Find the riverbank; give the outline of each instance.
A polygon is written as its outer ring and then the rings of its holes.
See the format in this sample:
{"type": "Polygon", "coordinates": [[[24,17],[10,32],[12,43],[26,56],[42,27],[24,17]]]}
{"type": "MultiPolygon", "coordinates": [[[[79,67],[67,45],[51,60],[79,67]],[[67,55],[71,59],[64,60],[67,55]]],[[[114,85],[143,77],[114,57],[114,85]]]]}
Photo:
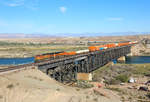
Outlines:
{"type": "Polygon", "coordinates": [[[131,47],[131,50],[132,56],[150,56],[150,49],[148,47],[147,49],[145,45],[143,45],[140,41],[139,43],[131,47]]]}
{"type": "Polygon", "coordinates": [[[40,46],[34,45],[36,46],[0,46],[0,58],[20,58],[35,57],[33,56],[45,53],[55,52],[60,51],[73,51],[81,49],[85,49],[88,47],[81,45],[83,46],[68,45],[44,45],[40,46]]]}
{"type": "MultiPolygon", "coordinates": [[[[45,46],[45,45],[43,46],[20,46],[8,47],[0,46],[0,58],[22,58],[35,57],[33,56],[38,55],[40,54],[53,52],[62,51],[75,51],[89,48],[86,46],[77,46],[69,45],[63,46],[65,45],[61,45],[57,46],[59,45],[45,46]]],[[[150,54],[146,54],[141,51],[142,48],[142,50],[145,49],[141,47],[137,45],[133,47],[132,48],[131,50],[132,56],[146,56],[150,55],[150,54]]],[[[147,50],[143,50],[146,51],[147,53],[150,52],[150,49],[146,49],[147,50]]]]}
{"type": "Polygon", "coordinates": [[[22,58],[33,57],[40,54],[53,52],[62,51],[75,51],[85,49],[89,48],[87,47],[90,46],[94,46],[102,44],[103,43],[94,43],[94,41],[107,42],[111,42],[116,41],[114,42],[126,41],[127,38],[129,42],[130,41],[138,41],[139,43],[133,46],[131,50],[132,56],[149,56],[150,54],[150,49],[146,48],[146,46],[142,43],[142,39],[150,37],[150,36],[113,36],[110,37],[90,37],[92,38],[86,37],[74,37],[52,38],[41,38],[39,39],[35,38],[17,39],[0,39],[0,58],[22,58]],[[90,43],[90,41],[93,41],[93,43],[90,43]]]}
{"type": "MultiPolygon", "coordinates": [[[[42,46],[37,45],[33,46],[34,45],[22,46],[19,45],[15,46],[0,46],[0,58],[22,58],[35,57],[33,56],[38,55],[40,54],[53,52],[62,51],[75,51],[85,49],[89,48],[87,47],[89,46],[80,45],[76,46],[78,45],[40,45],[42,46]]],[[[145,48],[143,44],[142,46],[141,42],[140,44],[138,44],[132,47],[131,52],[133,57],[134,56],[150,56],[150,49],[145,48]]]]}
{"type": "Polygon", "coordinates": [[[70,37],[62,38],[46,38],[36,39],[32,38],[20,39],[0,39],[0,58],[22,58],[33,57],[33,56],[45,53],[55,52],[60,51],[74,51],[78,50],[87,49],[89,45],[90,46],[94,46],[102,44],[103,43],[88,43],[88,41],[96,41],[105,42],[109,42],[111,38],[111,41],[119,42],[120,41],[126,41],[126,39],[127,37],[129,41],[133,41],[133,39],[139,42],[139,43],[132,47],[131,52],[133,57],[134,56],[146,56],[150,55],[150,49],[146,48],[146,47],[141,41],[141,39],[143,39],[142,35],[141,38],[134,36],[136,37],[126,36],[117,37],[117,36],[115,37],[95,37],[91,38],[85,37],[82,38],[78,37],[74,37],[68,38],[70,37]]]}
{"type": "Polygon", "coordinates": [[[142,87],[145,87],[149,89],[147,90],[150,90],[150,86],[145,84],[150,80],[150,64],[116,64],[113,66],[108,65],[103,67],[102,67],[97,70],[93,72],[93,81],[97,82],[102,83],[107,86],[106,87],[106,88],[116,92],[118,92],[118,93],[122,99],[123,102],[139,102],[140,99],[140,102],[149,102],[149,97],[146,96],[150,94],[149,91],[143,91],[139,90],[141,86],[142,87]],[[136,81],[132,83],[128,83],[128,82],[130,79],[131,78],[135,80],[136,81]]]}

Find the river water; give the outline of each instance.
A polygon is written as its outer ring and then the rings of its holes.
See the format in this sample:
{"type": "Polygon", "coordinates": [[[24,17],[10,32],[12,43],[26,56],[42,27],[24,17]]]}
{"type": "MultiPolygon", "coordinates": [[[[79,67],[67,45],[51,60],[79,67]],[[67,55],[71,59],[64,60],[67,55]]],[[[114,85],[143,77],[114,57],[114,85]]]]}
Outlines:
{"type": "Polygon", "coordinates": [[[15,65],[22,64],[33,63],[34,61],[34,57],[31,57],[27,58],[0,58],[0,65],[15,65]]]}
{"type": "MultiPolygon", "coordinates": [[[[16,64],[14,65],[22,64],[33,63],[34,61],[34,57],[29,57],[31,58],[0,58],[0,65],[13,65],[16,64]]],[[[132,57],[128,56],[126,58],[126,63],[129,64],[139,64],[150,63],[150,56],[130,56],[132,57]]]]}
{"type": "Polygon", "coordinates": [[[129,64],[139,64],[150,63],[150,56],[127,56],[126,59],[126,63],[129,64]]]}

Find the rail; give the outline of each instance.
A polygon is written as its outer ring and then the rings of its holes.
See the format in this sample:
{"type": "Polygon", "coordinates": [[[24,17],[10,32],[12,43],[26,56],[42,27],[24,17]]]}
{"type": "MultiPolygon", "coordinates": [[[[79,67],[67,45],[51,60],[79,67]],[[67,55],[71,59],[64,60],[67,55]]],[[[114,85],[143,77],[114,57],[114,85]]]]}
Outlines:
{"type": "Polygon", "coordinates": [[[0,73],[3,73],[15,71],[27,68],[28,67],[34,66],[34,63],[29,63],[31,64],[27,64],[21,65],[13,66],[6,68],[0,69],[0,73]]]}

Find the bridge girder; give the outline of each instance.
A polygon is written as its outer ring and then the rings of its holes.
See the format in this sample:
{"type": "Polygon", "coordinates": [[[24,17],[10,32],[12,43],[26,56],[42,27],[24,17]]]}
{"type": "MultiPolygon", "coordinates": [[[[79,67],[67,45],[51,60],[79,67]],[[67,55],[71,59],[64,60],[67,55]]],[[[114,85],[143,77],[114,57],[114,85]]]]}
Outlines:
{"type": "Polygon", "coordinates": [[[124,56],[131,52],[131,45],[127,46],[124,46],[108,49],[101,51],[92,52],[82,55],[73,56],[69,59],[68,57],[67,59],[65,58],[59,61],[55,61],[52,63],[37,64],[38,68],[39,69],[45,73],[49,74],[50,73],[52,72],[53,74],[50,76],[61,82],[65,81],[67,79],[71,80],[76,77],[76,73],[80,72],[81,73],[89,73],[103,66],[113,60],[120,58],[122,56],[124,56]],[[74,78],[71,78],[72,77],[74,78]]]}

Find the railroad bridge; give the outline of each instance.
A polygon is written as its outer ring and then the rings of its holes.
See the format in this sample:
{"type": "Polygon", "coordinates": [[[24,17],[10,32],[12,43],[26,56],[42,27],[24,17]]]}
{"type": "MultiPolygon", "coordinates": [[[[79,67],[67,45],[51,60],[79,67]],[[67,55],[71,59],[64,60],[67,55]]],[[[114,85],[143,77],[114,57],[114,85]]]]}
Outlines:
{"type": "Polygon", "coordinates": [[[128,45],[126,46],[122,46],[108,49],[104,50],[100,50],[98,51],[85,53],[62,58],[51,60],[38,63],[35,64],[38,68],[40,70],[48,75],[53,78],[60,82],[66,82],[75,81],[77,78],[77,73],[89,73],[105,65],[110,62],[128,54],[131,53],[131,46],[133,45],[128,45]]]}

